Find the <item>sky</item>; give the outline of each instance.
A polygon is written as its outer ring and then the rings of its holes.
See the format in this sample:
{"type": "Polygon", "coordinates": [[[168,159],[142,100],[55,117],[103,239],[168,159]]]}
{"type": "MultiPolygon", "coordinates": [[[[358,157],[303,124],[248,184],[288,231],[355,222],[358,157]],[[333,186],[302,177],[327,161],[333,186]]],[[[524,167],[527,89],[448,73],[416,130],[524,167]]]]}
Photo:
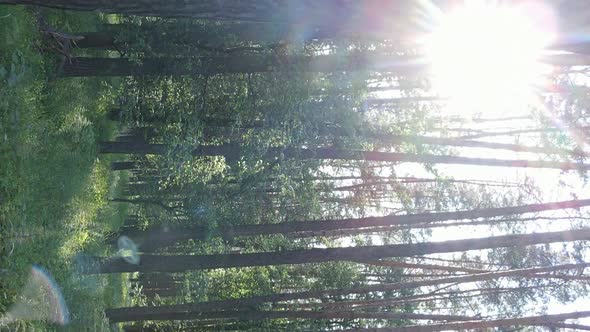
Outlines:
{"type": "MultiPolygon", "coordinates": [[[[522,1],[523,6],[514,11],[509,10],[498,12],[476,5],[487,1],[473,1],[476,7],[437,19],[443,31],[433,33],[442,36],[433,46],[426,45],[426,49],[433,54],[427,57],[432,63],[432,91],[417,92],[419,95],[443,97],[438,117],[487,118],[499,118],[529,115],[534,111],[551,117],[552,111],[546,101],[547,95],[558,100],[561,96],[548,94],[545,85],[552,81],[548,77],[555,73],[551,67],[537,64],[537,56],[547,44],[552,43],[562,32],[557,30],[559,18],[552,12],[550,1],[522,1]],[[533,20],[528,25],[522,15],[533,20]],[[478,26],[482,22],[489,25],[478,26]]],[[[564,172],[552,169],[517,168],[462,165],[436,165],[441,175],[457,179],[474,179],[522,183],[526,179],[533,182],[539,190],[537,197],[530,197],[526,203],[537,203],[578,199],[590,199],[590,187],[576,171],[564,172]]],[[[498,230],[494,231],[487,226],[471,227],[435,228],[429,241],[441,241],[483,237],[502,234],[498,230]]],[[[477,158],[546,160],[547,156],[531,153],[473,148],[453,148],[456,155],[477,158]]],[[[510,128],[515,129],[536,128],[542,126],[530,120],[490,122],[467,122],[464,127],[477,129],[510,128]]],[[[548,304],[548,313],[560,313],[590,309],[590,298],[582,298],[564,306],[554,301],[548,304]]],[[[433,177],[422,165],[414,163],[401,163],[394,167],[397,176],[433,177]]],[[[570,223],[557,220],[552,222],[531,223],[526,232],[544,232],[570,229],[570,223]]],[[[369,98],[394,98],[403,97],[400,90],[374,92],[369,98]]],[[[590,86],[590,78],[581,74],[574,74],[569,78],[579,86],[590,86]]],[[[537,136],[520,135],[519,144],[535,146],[540,142],[537,136]]],[[[499,143],[516,143],[514,137],[495,136],[480,140],[499,143]]],[[[546,216],[559,217],[571,215],[576,212],[570,210],[545,212],[546,216]]],[[[341,246],[355,246],[351,239],[341,239],[341,246]]],[[[378,245],[384,243],[379,236],[372,236],[372,243],[378,245]]],[[[388,176],[392,173],[385,166],[380,176],[388,176]]],[[[371,210],[368,215],[383,215],[384,211],[371,210]]],[[[582,209],[582,213],[590,217],[589,209],[582,209]]],[[[583,324],[590,325],[589,319],[579,320],[583,324]]],[[[378,83],[374,86],[387,86],[387,83],[378,83]]],[[[337,171],[327,168],[327,172],[332,174],[337,171]]],[[[574,141],[581,142],[575,137],[570,137],[574,141]]]]}
{"type": "MultiPolygon", "coordinates": [[[[544,1],[523,1],[521,8],[488,8],[485,1],[472,1],[463,7],[446,14],[434,15],[439,26],[435,28],[426,47],[429,60],[432,64],[432,75],[433,91],[423,92],[424,95],[445,97],[440,113],[441,117],[461,116],[469,119],[477,115],[484,118],[529,115],[533,108],[550,117],[552,110],[547,108],[545,96],[538,93],[548,81],[547,77],[553,73],[552,68],[537,62],[539,55],[547,45],[564,36],[564,31],[559,31],[560,19],[552,8],[552,3],[544,1]]],[[[460,165],[437,165],[436,167],[443,175],[458,179],[477,179],[497,181],[521,182],[526,178],[532,181],[539,189],[540,194],[533,203],[590,198],[590,187],[575,171],[565,173],[551,169],[533,169],[460,165]]],[[[440,241],[491,236],[490,227],[475,227],[435,228],[430,241],[440,241]]],[[[540,160],[548,157],[530,153],[484,149],[456,148],[457,155],[476,158],[519,159],[540,160]]],[[[590,309],[590,299],[586,298],[567,305],[550,302],[548,313],[558,313],[590,309]]],[[[396,174],[400,176],[433,177],[421,165],[405,163],[395,166],[396,174]]],[[[553,231],[569,229],[569,223],[556,221],[551,223],[544,222],[538,226],[531,226],[530,231],[553,231]]],[[[510,127],[516,129],[538,125],[529,122],[510,121],[494,123],[498,127],[510,127]]],[[[572,81],[581,86],[590,86],[590,80],[586,75],[573,74],[572,81]]],[[[401,96],[398,89],[374,94],[372,98],[393,98],[401,96]]],[[[514,137],[499,137],[481,139],[485,141],[503,143],[515,143],[514,137]]],[[[522,136],[518,143],[535,146],[539,140],[522,136]]],[[[556,217],[567,216],[571,211],[555,211],[547,214],[556,217]]],[[[468,123],[466,127],[477,127],[490,124],[468,123]]],[[[590,319],[580,319],[580,323],[590,325],[590,319]]],[[[373,238],[377,245],[381,242],[377,236],[373,238]]],[[[583,211],[589,217],[588,209],[583,211]]],[[[386,170],[383,176],[390,175],[386,170]]]]}

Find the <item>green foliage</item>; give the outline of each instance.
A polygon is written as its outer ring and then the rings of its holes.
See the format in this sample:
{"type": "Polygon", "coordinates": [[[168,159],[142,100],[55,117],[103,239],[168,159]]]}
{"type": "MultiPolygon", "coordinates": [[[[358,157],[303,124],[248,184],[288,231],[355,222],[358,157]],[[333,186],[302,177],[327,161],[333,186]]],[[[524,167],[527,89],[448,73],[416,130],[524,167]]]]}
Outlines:
{"type": "MultiPolygon", "coordinates": [[[[97,157],[96,141],[114,136],[117,126],[104,120],[104,112],[118,89],[116,83],[97,80],[51,80],[55,66],[54,56],[40,54],[41,42],[35,19],[28,9],[22,7],[0,6],[0,34],[2,38],[0,45],[0,166],[0,267],[3,271],[0,280],[3,295],[0,299],[0,311],[4,312],[14,301],[28,275],[31,264],[35,263],[46,267],[59,283],[72,313],[73,323],[69,330],[78,331],[82,327],[93,327],[98,330],[105,328],[102,312],[103,307],[121,304],[124,285],[120,276],[92,278],[78,277],[72,259],[80,251],[105,253],[102,238],[106,233],[118,229],[127,207],[107,204],[107,199],[117,193],[126,176],[109,173],[110,156],[97,157]]],[[[50,22],[66,29],[91,29],[98,20],[97,15],[67,15],[59,10],[44,13],[50,22]]],[[[29,323],[22,322],[10,327],[15,331],[54,329],[39,322],[29,323]]]]}
{"type": "MultiPolygon", "coordinates": [[[[148,57],[190,58],[187,67],[202,66],[207,56],[250,55],[262,58],[262,64],[274,72],[180,77],[139,77],[111,80],[73,78],[62,81],[54,77],[57,59],[47,53],[47,40],[40,38],[31,13],[24,8],[0,6],[0,26],[5,42],[0,44],[0,177],[1,288],[7,292],[0,306],[4,310],[14,301],[32,262],[46,266],[60,282],[75,319],[69,329],[107,330],[102,309],[131,304],[154,305],[240,298],[277,293],[344,288],[423,279],[415,270],[346,262],[199,271],[184,274],[180,293],[170,297],[139,295],[128,298],[126,276],[79,276],[74,265],[81,252],[108,257],[113,252],[104,243],[105,235],[118,231],[129,208],[138,217],[135,225],[126,225],[135,231],[199,225],[199,238],[156,249],[156,254],[217,254],[269,252],[351,245],[395,244],[425,241],[435,232],[424,223],[425,230],[406,229],[374,230],[378,235],[356,235],[348,229],[318,234],[285,234],[221,238],[225,231],[236,225],[261,225],[377,215],[463,210],[512,205],[537,199],[538,189],[528,183],[515,188],[506,186],[490,190],[490,183],[456,182],[443,176],[442,168],[429,163],[418,171],[433,177],[423,179],[398,177],[398,163],[363,160],[302,160],[296,151],[308,148],[331,148],[349,150],[348,156],[362,156],[361,150],[448,155],[459,153],[461,149],[387,138],[393,135],[452,135],[437,106],[406,100],[395,106],[375,107],[368,104],[367,82],[399,84],[402,90],[415,85],[425,90],[428,84],[389,73],[304,73],[295,57],[325,54],[358,57],[375,50],[394,55],[414,53],[381,41],[340,39],[305,43],[275,40],[282,31],[269,29],[258,41],[239,40],[231,23],[178,19],[104,16],[50,10],[43,12],[49,24],[72,33],[112,28],[117,50],[75,50],[77,55],[124,56],[138,64],[148,57]],[[107,113],[119,117],[129,135],[119,137],[133,148],[157,144],[165,151],[156,155],[127,156],[138,166],[133,174],[109,172],[109,163],[118,158],[98,154],[97,141],[112,141],[120,127],[104,119],[107,113]],[[225,156],[195,156],[198,147],[226,145],[232,148],[225,156]],[[131,209],[123,204],[107,204],[114,197],[134,203],[131,209]],[[120,189],[127,180],[132,182],[127,191],[120,189]],[[102,22],[124,23],[103,28],[102,22]]],[[[527,301],[545,304],[551,297],[570,302],[574,297],[563,285],[552,285],[542,280],[482,282],[488,287],[519,286],[522,290],[464,302],[453,295],[444,301],[452,311],[466,314],[489,308],[503,314],[525,312],[527,301]],[[550,293],[538,290],[548,286],[555,286],[550,293]]],[[[549,246],[500,248],[487,253],[486,262],[508,268],[555,264],[568,260],[583,261],[584,243],[559,250],[549,246]]],[[[398,326],[413,323],[405,320],[321,320],[295,321],[283,319],[255,323],[229,322],[227,328],[262,330],[333,330],[341,328],[398,326]]],[[[320,298],[321,302],[266,304],[259,309],[289,309],[337,302],[393,299],[432,291],[409,289],[320,298]]],[[[567,105],[560,116],[582,126],[587,116],[587,89],[573,89],[567,105]]],[[[423,306],[410,302],[399,305],[368,306],[365,311],[416,312],[437,309],[433,299],[423,306]]],[[[543,145],[574,148],[581,144],[560,132],[552,131],[539,136],[543,145]]],[[[508,216],[487,221],[494,223],[493,231],[526,232],[529,226],[508,216]]],[[[45,329],[43,323],[20,323],[18,330],[45,329]]],[[[418,91],[398,91],[402,98],[419,96],[418,91]]],[[[584,295],[588,287],[577,285],[574,290],[584,295]]],[[[432,292],[448,289],[461,290],[450,284],[432,292]]],[[[470,128],[455,128],[456,133],[469,132],[470,128]]],[[[565,154],[551,158],[571,158],[565,154]]]]}

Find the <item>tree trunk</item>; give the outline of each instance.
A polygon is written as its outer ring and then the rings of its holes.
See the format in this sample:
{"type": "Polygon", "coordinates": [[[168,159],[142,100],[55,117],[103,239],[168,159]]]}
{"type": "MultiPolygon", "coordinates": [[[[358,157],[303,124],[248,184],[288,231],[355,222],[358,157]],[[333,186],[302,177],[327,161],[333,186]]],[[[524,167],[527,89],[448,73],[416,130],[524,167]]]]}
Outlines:
{"type": "Polygon", "coordinates": [[[443,102],[447,100],[447,98],[436,96],[413,96],[409,97],[404,97],[382,98],[375,98],[367,100],[367,103],[372,107],[394,106],[405,105],[416,102],[443,102]]]}
{"type": "Polygon", "coordinates": [[[366,300],[350,300],[330,302],[318,302],[296,303],[281,305],[273,304],[273,308],[288,308],[311,309],[336,310],[346,308],[363,308],[379,306],[402,306],[409,303],[414,303],[434,301],[439,301],[443,299],[454,300],[461,298],[482,297],[498,294],[523,291],[542,287],[519,287],[517,288],[488,288],[461,290],[446,292],[427,293],[416,295],[386,298],[366,300]]]}
{"type": "MultiPolygon", "coordinates": [[[[518,318],[512,318],[484,321],[484,320],[468,322],[449,323],[399,327],[389,328],[380,328],[356,329],[353,331],[368,332],[426,332],[449,331],[479,330],[496,328],[509,327],[532,326],[546,326],[550,327],[564,320],[582,318],[590,316],[590,311],[581,311],[561,314],[549,315],[533,316],[518,318]]],[[[349,330],[340,330],[339,332],[351,331],[349,330]]]]}
{"type": "MultiPolygon", "coordinates": [[[[583,263],[579,264],[568,264],[546,267],[511,270],[445,278],[387,284],[370,285],[353,288],[345,288],[326,290],[320,290],[286,293],[256,296],[255,297],[184,304],[162,306],[158,309],[160,313],[167,313],[216,310],[220,309],[225,310],[256,306],[267,302],[274,303],[285,301],[342,296],[354,294],[363,294],[375,292],[385,292],[398,290],[449,284],[467,283],[491,280],[506,277],[541,278],[534,274],[566,270],[581,269],[588,267],[590,263],[583,263]]],[[[113,321],[125,321],[126,317],[146,315],[151,312],[151,307],[122,307],[124,308],[109,309],[105,311],[107,318],[113,321]]]]}
{"type": "MultiPolygon", "coordinates": [[[[119,141],[114,142],[101,142],[99,147],[101,153],[110,153],[133,154],[165,154],[168,150],[168,146],[164,144],[152,144],[139,141],[129,141],[125,142],[119,141]]],[[[131,167],[136,166],[136,163],[130,162],[123,165],[131,167]]]]}
{"type": "Polygon", "coordinates": [[[380,261],[371,260],[366,261],[357,261],[357,263],[365,264],[375,266],[388,267],[402,269],[411,269],[434,270],[453,272],[479,273],[483,273],[487,272],[486,270],[467,268],[463,267],[451,266],[428,264],[418,263],[411,263],[394,261],[378,260],[380,261]]]}
{"type": "Polygon", "coordinates": [[[138,244],[141,251],[144,252],[153,252],[157,249],[169,246],[192,239],[193,240],[204,240],[210,237],[211,233],[207,227],[198,226],[194,225],[182,227],[164,226],[157,225],[145,230],[134,229],[128,230],[124,230],[118,234],[120,235],[124,235],[134,240],[138,244]]]}
{"type": "Polygon", "coordinates": [[[590,229],[578,229],[569,231],[497,236],[493,237],[437,242],[375,246],[299,250],[290,251],[238,254],[188,255],[172,255],[168,256],[154,255],[140,255],[140,264],[136,265],[129,263],[122,259],[98,258],[97,264],[88,273],[150,272],[181,272],[191,270],[245,267],[313,263],[340,261],[362,261],[393,257],[407,257],[421,255],[517,246],[576,241],[590,240],[590,229]]]}
{"type": "Polygon", "coordinates": [[[112,162],[111,164],[111,168],[109,168],[113,171],[122,170],[129,170],[136,169],[138,165],[137,164],[136,162],[132,161],[122,161],[120,162],[112,162]]]}
{"type": "Polygon", "coordinates": [[[248,41],[270,45],[285,41],[302,41],[307,42],[338,38],[352,38],[361,36],[368,39],[386,39],[391,38],[391,32],[387,34],[371,31],[360,30],[356,31],[348,31],[337,29],[311,28],[305,25],[277,23],[235,23],[216,25],[213,29],[209,26],[196,23],[184,25],[180,25],[176,22],[172,23],[165,23],[161,22],[149,23],[144,22],[141,26],[122,24],[112,24],[104,25],[101,31],[95,32],[85,32],[75,34],[85,38],[75,44],[81,48],[93,48],[116,49],[115,40],[117,36],[130,33],[137,36],[150,45],[150,50],[160,53],[170,53],[172,46],[190,46],[228,53],[233,53],[241,48],[227,47],[226,42],[228,35],[234,37],[239,41],[248,41]]]}
{"type": "Polygon", "coordinates": [[[116,49],[115,41],[116,37],[116,33],[109,31],[99,31],[97,32],[88,32],[76,34],[84,38],[80,40],[76,41],[75,46],[81,48],[88,48],[111,49],[116,49]]]}
{"type": "Polygon", "coordinates": [[[575,331],[590,331],[590,326],[586,325],[568,323],[564,323],[556,322],[555,323],[545,324],[543,324],[543,326],[554,329],[569,329],[575,331]]]}
{"type": "Polygon", "coordinates": [[[352,56],[345,57],[333,55],[311,56],[263,56],[249,55],[198,57],[192,58],[143,58],[140,63],[123,58],[101,58],[79,57],[64,66],[63,71],[59,75],[63,77],[113,76],[131,76],[164,75],[178,76],[187,75],[212,75],[224,73],[249,73],[283,71],[312,72],[359,71],[390,71],[405,75],[415,75],[420,73],[425,69],[425,65],[409,58],[400,56],[366,52],[352,56]]]}
{"type": "MultiPolygon", "coordinates": [[[[485,166],[529,168],[544,168],[566,170],[590,170],[590,165],[576,162],[559,162],[540,160],[510,160],[486,158],[478,158],[444,155],[412,154],[405,153],[370,151],[348,150],[332,148],[271,148],[267,150],[267,156],[280,156],[288,158],[328,160],[354,160],[407,163],[447,164],[485,166]]],[[[153,144],[135,145],[124,142],[102,142],[100,148],[101,153],[109,153],[164,154],[167,149],[164,144],[153,144]]],[[[193,156],[223,156],[229,160],[236,160],[244,153],[239,146],[231,144],[217,146],[198,146],[193,151],[193,156]]]]}
{"type": "Polygon", "coordinates": [[[405,56],[367,52],[349,56],[331,55],[309,56],[260,56],[250,55],[220,56],[185,58],[143,58],[140,63],[124,58],[103,58],[79,57],[72,61],[65,64],[63,70],[58,75],[62,77],[118,76],[138,76],[161,75],[181,76],[186,75],[212,75],[224,73],[251,73],[281,71],[312,72],[364,71],[387,72],[394,72],[400,75],[417,76],[424,74],[427,66],[423,61],[405,56]]]}
{"type": "Polygon", "coordinates": [[[394,23],[401,25],[408,24],[408,20],[400,22],[407,13],[414,1],[402,0],[391,1],[375,0],[365,0],[361,3],[332,0],[315,1],[305,0],[279,0],[234,1],[192,0],[179,1],[157,0],[6,0],[0,0],[0,4],[15,4],[41,6],[60,9],[86,11],[97,11],[108,13],[131,15],[168,17],[189,17],[203,19],[223,20],[249,22],[307,23],[311,26],[321,26],[328,27],[336,25],[339,29],[361,27],[365,26],[366,30],[378,28],[381,32],[386,27],[391,28],[394,23]]]}
{"type": "MultiPolygon", "coordinates": [[[[548,128],[543,128],[525,129],[504,131],[492,132],[482,132],[477,134],[467,135],[460,136],[459,139],[468,140],[484,138],[502,136],[511,136],[523,134],[540,133],[559,132],[563,132],[563,131],[567,132],[573,128],[560,128],[550,127],[548,128]]],[[[588,128],[585,127],[581,129],[587,130],[588,128]]]]}
{"type": "MultiPolygon", "coordinates": [[[[261,235],[302,233],[315,236],[323,236],[322,232],[341,230],[365,229],[369,232],[374,232],[374,227],[387,227],[397,225],[410,225],[430,223],[453,220],[487,218],[564,209],[575,209],[586,206],[590,206],[590,199],[575,200],[515,206],[448,212],[411,214],[405,215],[393,215],[378,217],[355,218],[336,220],[325,220],[286,222],[273,224],[238,225],[229,227],[220,227],[211,235],[217,235],[225,239],[229,239],[240,236],[254,236],[261,235]]],[[[170,245],[184,240],[193,239],[201,240],[207,238],[209,233],[205,227],[197,226],[163,229],[159,225],[147,231],[124,232],[120,235],[125,235],[141,242],[153,242],[153,246],[157,244],[170,245]]]]}
{"type": "Polygon", "coordinates": [[[365,133],[360,130],[359,135],[379,139],[384,143],[395,144],[408,143],[458,147],[475,148],[494,149],[521,152],[525,152],[545,154],[555,154],[575,156],[587,156],[587,154],[582,151],[578,151],[563,149],[548,147],[530,146],[515,144],[476,141],[457,138],[431,137],[423,136],[415,136],[395,135],[376,133],[365,133]]]}
{"type": "MultiPolygon", "coordinates": [[[[103,0],[99,1],[87,0],[1,0],[0,3],[30,5],[69,10],[88,11],[96,11],[119,14],[149,16],[174,17],[191,17],[205,19],[222,19],[233,20],[266,21],[278,14],[287,15],[284,11],[285,1],[280,2],[272,1],[257,1],[251,5],[241,1],[226,2],[189,0],[189,1],[143,0],[103,0]]],[[[291,4],[288,0],[286,4],[291,4]]]]}
{"type": "Polygon", "coordinates": [[[214,311],[202,312],[198,311],[194,312],[159,312],[159,306],[151,307],[150,313],[131,315],[124,320],[110,319],[111,323],[129,321],[154,320],[188,320],[211,319],[236,319],[241,320],[256,321],[272,319],[376,319],[399,320],[403,319],[420,320],[451,321],[466,321],[473,320],[473,317],[454,315],[421,314],[403,313],[377,312],[345,311],[214,311]]]}

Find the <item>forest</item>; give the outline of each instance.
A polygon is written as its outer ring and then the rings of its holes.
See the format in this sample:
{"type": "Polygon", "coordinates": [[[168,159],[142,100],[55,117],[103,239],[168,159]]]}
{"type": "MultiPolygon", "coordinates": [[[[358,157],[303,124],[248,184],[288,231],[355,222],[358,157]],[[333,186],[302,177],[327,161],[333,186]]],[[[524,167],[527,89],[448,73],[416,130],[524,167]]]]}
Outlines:
{"type": "Polygon", "coordinates": [[[0,331],[350,331],[373,332],[482,331],[590,331],[590,219],[590,147],[590,4],[585,1],[401,0],[0,0],[0,331]]]}

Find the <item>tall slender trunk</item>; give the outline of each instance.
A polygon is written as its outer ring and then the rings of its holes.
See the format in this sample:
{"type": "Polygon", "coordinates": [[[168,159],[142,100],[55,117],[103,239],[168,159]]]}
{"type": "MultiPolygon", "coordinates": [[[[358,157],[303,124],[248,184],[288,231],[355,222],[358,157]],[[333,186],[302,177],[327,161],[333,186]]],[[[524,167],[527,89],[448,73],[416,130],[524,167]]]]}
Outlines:
{"type": "Polygon", "coordinates": [[[164,75],[180,76],[185,75],[211,75],[225,73],[248,73],[282,71],[315,72],[358,71],[392,71],[404,75],[415,75],[420,73],[425,69],[425,65],[410,58],[376,53],[364,53],[356,55],[343,57],[334,55],[310,56],[260,56],[252,55],[218,56],[187,58],[143,58],[140,63],[123,58],[98,58],[80,57],[64,66],[63,71],[59,75],[63,77],[111,76],[131,76],[164,75]]]}
{"type": "Polygon", "coordinates": [[[117,36],[130,33],[138,36],[145,42],[150,43],[150,50],[160,53],[170,53],[170,45],[179,46],[191,46],[230,53],[241,48],[224,48],[228,35],[233,37],[240,41],[247,41],[266,44],[275,44],[279,42],[295,40],[307,42],[337,38],[346,38],[362,36],[368,39],[387,39],[388,34],[364,30],[354,31],[338,29],[320,28],[311,28],[302,24],[290,24],[282,22],[268,23],[226,23],[213,27],[196,23],[184,25],[180,25],[176,22],[170,23],[157,22],[155,23],[144,23],[140,26],[124,24],[110,24],[102,26],[102,30],[97,32],[85,32],[75,34],[85,38],[76,43],[79,48],[93,48],[116,49],[115,40],[117,36]]]}
{"type": "Polygon", "coordinates": [[[181,76],[186,75],[212,75],[224,73],[251,73],[281,71],[314,72],[361,71],[394,72],[400,75],[417,76],[424,74],[427,66],[423,61],[416,58],[386,54],[366,52],[350,56],[331,55],[309,56],[260,56],[252,55],[218,56],[187,58],[143,58],[140,63],[124,58],[102,58],[80,57],[74,61],[66,63],[59,77],[116,76],[138,76],[161,75],[181,76]]]}
{"type": "Polygon", "coordinates": [[[234,319],[254,321],[273,319],[384,319],[399,320],[403,319],[416,320],[455,321],[466,321],[473,320],[473,317],[454,315],[421,314],[403,313],[377,312],[367,312],[347,310],[337,311],[289,311],[285,310],[281,311],[238,311],[178,312],[159,312],[159,306],[154,306],[149,314],[136,315],[132,315],[123,320],[110,319],[111,323],[126,321],[151,320],[188,320],[211,319],[234,319]]]}
{"type": "Polygon", "coordinates": [[[472,148],[494,149],[521,152],[525,152],[545,154],[557,154],[575,156],[587,156],[587,154],[582,151],[578,151],[548,147],[530,146],[515,144],[476,141],[464,139],[454,138],[419,136],[393,135],[377,133],[365,133],[361,131],[358,135],[362,136],[364,135],[371,138],[377,138],[381,140],[385,143],[395,144],[402,143],[426,144],[431,145],[448,146],[472,148]]]}
{"type": "Polygon", "coordinates": [[[172,255],[168,256],[154,255],[140,255],[141,263],[137,265],[131,264],[122,259],[98,258],[96,265],[89,269],[88,273],[156,272],[181,272],[191,270],[245,267],[313,263],[340,261],[354,261],[395,257],[407,257],[419,255],[508,247],[552,243],[590,240],[590,229],[579,229],[568,231],[499,236],[491,237],[438,242],[427,242],[423,243],[337,248],[315,249],[257,253],[237,254],[191,255],[172,255]]]}
{"type": "Polygon", "coordinates": [[[554,329],[569,329],[575,331],[590,331],[590,326],[586,325],[558,322],[553,322],[555,323],[543,324],[543,326],[554,329]]]}
{"type": "Polygon", "coordinates": [[[15,4],[39,6],[68,10],[89,11],[98,11],[106,13],[111,13],[131,15],[171,17],[190,17],[206,19],[218,19],[260,21],[267,21],[281,13],[282,18],[288,18],[285,8],[289,4],[294,5],[293,1],[282,2],[268,1],[257,1],[250,5],[241,1],[237,1],[220,3],[216,1],[199,1],[195,0],[183,1],[151,0],[103,0],[99,1],[87,0],[1,0],[0,3],[7,4],[15,4]]]}
{"type": "Polygon", "coordinates": [[[453,272],[482,273],[488,272],[486,270],[476,269],[454,266],[437,265],[433,264],[413,263],[401,262],[395,261],[377,260],[368,260],[366,261],[356,261],[358,263],[376,266],[397,268],[404,269],[408,268],[411,269],[434,270],[453,272]]]}
{"type": "Polygon", "coordinates": [[[135,169],[138,167],[138,163],[137,163],[133,161],[122,161],[118,162],[112,162],[111,165],[110,169],[113,171],[122,170],[130,170],[135,169]]]}
{"type": "MultiPolygon", "coordinates": [[[[386,232],[391,232],[407,230],[427,229],[431,229],[447,227],[468,226],[491,225],[509,222],[522,222],[534,220],[543,220],[544,218],[531,217],[531,218],[492,219],[490,220],[443,223],[434,224],[432,223],[419,223],[408,225],[398,225],[366,228],[348,229],[325,231],[300,232],[289,235],[292,238],[328,237],[344,237],[362,234],[376,234],[386,232]]],[[[559,220],[566,222],[567,218],[556,218],[559,220]]]]}
{"type": "Polygon", "coordinates": [[[117,33],[110,31],[99,31],[95,32],[91,32],[77,33],[76,35],[83,37],[81,40],[76,41],[76,46],[80,48],[87,48],[110,49],[116,49],[115,40],[116,42],[117,33]]]}
{"type": "Polygon", "coordinates": [[[311,26],[321,26],[327,28],[350,29],[363,27],[367,30],[378,28],[378,32],[385,28],[391,28],[408,24],[408,20],[401,22],[415,2],[407,0],[399,0],[391,2],[379,0],[365,0],[361,3],[353,2],[344,2],[336,0],[311,1],[307,0],[281,0],[231,1],[197,0],[172,1],[166,0],[13,0],[0,0],[0,4],[15,4],[41,6],[60,9],[86,11],[97,11],[108,13],[131,15],[168,17],[189,17],[202,19],[253,22],[307,23],[311,26]]]}
{"type": "MultiPolygon", "coordinates": [[[[476,134],[469,135],[465,135],[458,137],[461,139],[468,140],[484,138],[490,137],[505,136],[512,136],[522,134],[538,133],[555,132],[567,131],[572,128],[560,128],[550,127],[548,128],[543,128],[523,129],[503,131],[491,132],[483,132],[476,134]]],[[[576,128],[584,131],[589,130],[589,127],[583,127],[581,128],[576,128]]]]}
{"type": "Polygon", "coordinates": [[[533,287],[503,288],[488,288],[461,290],[446,292],[427,293],[423,294],[407,296],[397,296],[389,298],[385,298],[366,300],[358,300],[327,302],[292,303],[283,305],[277,304],[273,304],[273,308],[289,308],[310,309],[335,310],[345,308],[361,308],[380,306],[402,306],[409,303],[414,303],[434,301],[439,301],[443,299],[454,300],[461,298],[483,297],[489,295],[493,295],[505,293],[516,292],[543,288],[543,286],[537,286],[533,287]]]}
{"type": "Polygon", "coordinates": [[[380,107],[388,105],[402,105],[415,102],[444,102],[447,98],[436,96],[412,96],[408,97],[404,97],[382,98],[374,98],[367,100],[367,103],[373,107],[380,107]]]}
{"type": "MultiPolygon", "coordinates": [[[[405,143],[435,145],[474,148],[496,149],[520,152],[526,152],[548,154],[555,154],[579,156],[586,156],[582,151],[578,151],[548,147],[529,146],[517,144],[475,141],[463,138],[457,138],[437,137],[410,135],[398,135],[367,130],[358,127],[355,131],[356,136],[363,137],[370,139],[377,139],[387,144],[399,145],[405,143]]],[[[327,128],[323,128],[318,131],[322,134],[328,134],[338,136],[346,136],[351,135],[342,129],[327,128]]]]}
{"type": "MultiPolygon", "coordinates": [[[[546,326],[550,327],[557,323],[570,319],[574,319],[590,317],[590,311],[580,311],[567,313],[550,315],[533,316],[518,318],[510,318],[484,321],[486,320],[466,322],[435,324],[411,326],[388,328],[378,328],[356,329],[353,331],[366,332],[427,332],[450,331],[478,330],[507,327],[532,326],[546,326]]],[[[350,330],[341,330],[337,332],[352,331],[350,330]]]]}
{"type": "MultiPolygon", "coordinates": [[[[443,300],[446,298],[437,297],[436,297],[413,299],[415,300],[404,300],[402,301],[394,299],[364,300],[338,302],[328,303],[332,306],[326,306],[321,303],[313,303],[314,305],[307,306],[307,308],[319,309],[329,311],[334,311],[346,309],[365,310],[369,308],[387,308],[405,306],[411,304],[439,301],[443,300]]],[[[464,302],[463,300],[471,299],[483,296],[482,294],[470,294],[468,295],[454,295],[452,299],[449,300],[464,302]]],[[[507,292],[508,291],[497,291],[489,292],[496,296],[507,292]]],[[[292,306],[294,307],[301,308],[296,305],[292,306]]],[[[455,308],[458,306],[452,306],[455,308]]]]}
{"type": "MultiPolygon", "coordinates": [[[[405,153],[370,151],[348,150],[332,148],[269,148],[266,156],[282,156],[288,158],[328,160],[355,160],[389,162],[468,165],[485,166],[531,168],[544,168],[566,170],[590,170],[590,165],[576,162],[559,162],[540,160],[512,160],[485,158],[478,158],[444,155],[414,154],[405,153]]],[[[159,144],[130,145],[126,142],[102,142],[100,148],[102,153],[125,153],[148,154],[163,154],[167,150],[165,145],[159,144]]],[[[243,153],[239,146],[231,144],[216,146],[198,146],[192,151],[193,156],[223,156],[229,160],[237,160],[243,153]]]]}
{"type": "MultiPolygon", "coordinates": [[[[216,234],[226,239],[243,236],[279,234],[306,233],[312,236],[323,236],[324,234],[317,232],[326,232],[342,230],[364,229],[368,232],[375,232],[374,227],[385,227],[397,225],[412,225],[454,220],[468,219],[489,218],[501,216],[565,209],[574,209],[590,205],[590,199],[575,200],[513,206],[497,208],[490,208],[448,212],[411,214],[405,215],[393,215],[378,217],[352,218],[348,219],[287,222],[272,224],[239,225],[228,227],[221,227],[216,230],[216,234]]],[[[143,242],[150,242],[169,245],[181,241],[191,239],[201,240],[208,237],[208,232],[205,227],[197,226],[164,229],[157,226],[147,231],[124,232],[123,234],[143,242]]]]}
{"type": "MultiPolygon", "coordinates": [[[[158,309],[160,313],[165,313],[206,311],[222,309],[227,310],[256,306],[267,302],[274,303],[285,301],[350,295],[355,294],[363,294],[375,292],[383,292],[431,286],[492,280],[505,277],[540,278],[536,273],[542,273],[566,270],[581,269],[590,266],[590,263],[581,263],[579,264],[567,264],[554,266],[501,271],[462,276],[387,284],[370,285],[353,288],[341,288],[337,289],[308,291],[265,295],[236,299],[161,306],[158,309]]],[[[126,317],[149,315],[152,307],[122,307],[124,308],[108,309],[104,312],[110,320],[120,322],[125,321],[126,317]]]]}

